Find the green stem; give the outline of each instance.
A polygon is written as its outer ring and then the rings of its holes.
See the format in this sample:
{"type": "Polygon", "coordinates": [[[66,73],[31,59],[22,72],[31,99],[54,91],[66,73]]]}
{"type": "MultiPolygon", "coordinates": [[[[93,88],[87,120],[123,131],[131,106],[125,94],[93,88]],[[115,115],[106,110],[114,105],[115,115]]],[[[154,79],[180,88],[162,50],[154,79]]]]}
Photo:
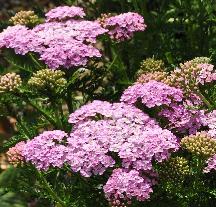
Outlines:
{"type": "Polygon", "coordinates": [[[34,108],[42,115],[55,127],[58,128],[58,126],[55,120],[39,107],[37,107],[39,106],[30,100],[28,98],[26,101],[34,108]]]}
{"type": "Polygon", "coordinates": [[[133,0],[133,4],[134,8],[138,13],[139,11],[139,6],[137,0],[133,0]]]}
{"type": "Polygon", "coordinates": [[[43,185],[43,186],[52,198],[62,207],[67,207],[65,203],[63,203],[65,202],[60,199],[62,198],[59,198],[59,197],[53,190],[50,185],[45,178],[41,172],[37,171],[36,172],[38,176],[38,177],[43,185]]]}
{"type": "Polygon", "coordinates": [[[69,113],[72,113],[73,111],[72,99],[71,94],[69,91],[69,89],[67,93],[66,101],[68,108],[69,113]]]}
{"type": "Polygon", "coordinates": [[[40,68],[44,68],[43,67],[35,58],[32,53],[29,53],[29,55],[34,63],[40,68]]]}

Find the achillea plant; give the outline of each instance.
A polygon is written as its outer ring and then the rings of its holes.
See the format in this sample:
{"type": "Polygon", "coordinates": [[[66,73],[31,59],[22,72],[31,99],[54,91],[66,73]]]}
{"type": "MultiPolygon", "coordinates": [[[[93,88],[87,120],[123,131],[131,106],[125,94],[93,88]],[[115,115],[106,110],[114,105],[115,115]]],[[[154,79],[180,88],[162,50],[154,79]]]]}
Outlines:
{"type": "Polygon", "coordinates": [[[43,206],[58,206],[62,207],[75,206],[121,206],[160,205],[157,199],[171,200],[177,202],[177,206],[187,206],[185,202],[197,200],[199,196],[204,194],[207,199],[215,194],[215,188],[211,181],[216,168],[215,160],[216,150],[215,134],[216,136],[214,93],[215,70],[208,58],[196,58],[179,66],[181,67],[169,73],[165,71],[165,65],[161,60],[148,59],[143,62],[141,68],[142,74],[135,83],[128,87],[129,73],[122,62],[117,49],[120,41],[125,45],[133,42],[125,41],[133,38],[135,32],[144,31],[146,27],[142,16],[134,12],[130,12],[112,16],[108,15],[96,20],[84,20],[87,13],[83,8],[72,6],[61,6],[53,9],[46,13],[44,21],[32,27],[28,27],[21,23],[7,28],[0,34],[0,45],[9,64],[8,71],[15,70],[0,77],[0,104],[6,109],[1,115],[14,117],[17,123],[14,136],[0,148],[7,153],[9,162],[15,166],[14,170],[20,177],[16,181],[16,186],[10,185],[7,189],[26,194],[35,199],[43,206]],[[103,81],[112,73],[112,80],[122,78],[122,82],[111,82],[108,87],[103,81]],[[81,76],[81,71],[87,71],[88,75],[81,76]],[[119,101],[118,96],[126,84],[119,101]]]}

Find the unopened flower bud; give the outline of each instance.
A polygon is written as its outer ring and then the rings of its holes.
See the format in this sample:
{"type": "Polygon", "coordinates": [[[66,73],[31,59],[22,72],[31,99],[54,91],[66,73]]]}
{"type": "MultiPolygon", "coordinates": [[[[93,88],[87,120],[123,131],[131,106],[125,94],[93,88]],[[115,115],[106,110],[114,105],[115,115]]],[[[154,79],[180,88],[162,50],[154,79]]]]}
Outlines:
{"type": "Polygon", "coordinates": [[[185,177],[185,176],[189,175],[190,171],[189,172],[189,167],[188,160],[182,157],[173,157],[175,158],[170,158],[169,160],[165,162],[160,166],[159,175],[161,178],[162,179],[163,179],[175,182],[183,180],[185,177]]]}
{"type": "Polygon", "coordinates": [[[11,91],[13,91],[17,89],[22,83],[21,77],[18,74],[14,73],[8,73],[0,77],[0,93],[11,91]]]}
{"type": "Polygon", "coordinates": [[[208,135],[207,133],[203,132],[198,132],[200,133],[196,133],[196,135],[192,135],[185,137],[181,140],[181,146],[186,149],[190,152],[197,155],[206,157],[207,158],[216,154],[216,140],[208,135]]]}
{"type": "Polygon", "coordinates": [[[16,15],[12,17],[11,16],[10,22],[14,25],[33,25],[37,24],[38,21],[39,23],[39,17],[33,12],[35,11],[21,11],[17,13],[16,14],[16,15]]]}
{"type": "Polygon", "coordinates": [[[137,73],[138,76],[144,73],[159,71],[163,72],[165,67],[164,62],[161,60],[156,60],[153,58],[147,58],[147,59],[142,61],[141,64],[140,69],[137,73]]]}
{"type": "Polygon", "coordinates": [[[64,77],[65,73],[59,70],[58,70],[42,69],[44,70],[40,70],[33,74],[33,75],[28,82],[29,85],[39,90],[50,90],[56,92],[60,89],[62,89],[66,86],[67,82],[65,78],[64,77]]]}

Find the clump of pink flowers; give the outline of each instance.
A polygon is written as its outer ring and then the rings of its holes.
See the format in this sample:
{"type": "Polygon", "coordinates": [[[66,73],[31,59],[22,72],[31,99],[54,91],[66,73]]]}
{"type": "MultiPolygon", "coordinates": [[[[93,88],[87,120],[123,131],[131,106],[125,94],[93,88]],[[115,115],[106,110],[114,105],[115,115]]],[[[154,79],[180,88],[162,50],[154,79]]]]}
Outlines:
{"type": "Polygon", "coordinates": [[[83,9],[84,8],[73,6],[62,6],[55,8],[46,13],[46,20],[47,22],[54,21],[60,21],[70,19],[78,18],[82,18],[86,15],[83,9]]]}
{"type": "Polygon", "coordinates": [[[37,169],[42,170],[48,170],[51,166],[54,167],[62,167],[65,161],[66,154],[67,152],[67,148],[62,144],[61,143],[65,137],[66,139],[68,135],[64,132],[60,130],[55,130],[53,131],[46,131],[31,140],[27,141],[25,145],[22,153],[25,158],[26,162],[31,162],[37,169]]]}
{"type": "Polygon", "coordinates": [[[15,165],[15,166],[24,162],[23,150],[25,145],[25,143],[26,142],[22,141],[18,143],[13,147],[9,148],[9,150],[7,152],[7,158],[10,164],[15,165]]]}
{"type": "Polygon", "coordinates": [[[122,101],[128,104],[135,104],[139,98],[141,102],[149,108],[155,107],[156,106],[169,105],[174,102],[181,102],[183,98],[183,92],[179,89],[172,87],[169,86],[161,82],[153,81],[153,80],[143,84],[138,83],[126,89],[121,97],[121,101],[122,101]]]}
{"type": "Polygon", "coordinates": [[[0,34],[0,48],[6,47],[14,49],[16,54],[26,55],[28,52],[39,53],[40,59],[52,69],[56,69],[61,67],[68,68],[88,65],[89,60],[102,57],[102,54],[95,44],[98,38],[103,35],[114,33],[118,33],[119,34],[114,36],[119,40],[123,40],[123,35],[128,38],[131,38],[134,32],[139,31],[143,31],[145,27],[143,17],[135,13],[130,13],[122,14],[111,19],[107,19],[107,28],[103,28],[98,21],[90,21],[77,19],[77,17],[82,18],[86,15],[81,7],[73,7],[64,6],[62,7],[58,7],[46,13],[46,22],[38,25],[32,29],[19,25],[9,27],[0,34]],[[115,28],[112,27],[115,21],[115,28]],[[120,27],[116,24],[119,22],[120,27]]]}
{"type": "Polygon", "coordinates": [[[140,201],[142,201],[146,200],[150,198],[150,194],[153,192],[152,188],[152,184],[150,179],[145,177],[140,176],[139,172],[135,170],[125,171],[124,169],[118,168],[119,169],[115,169],[104,187],[104,191],[109,201],[116,206],[120,206],[122,200],[125,201],[129,200],[128,204],[130,204],[130,199],[135,198],[140,201]]]}
{"type": "Polygon", "coordinates": [[[119,41],[122,41],[127,40],[133,37],[134,32],[140,31],[144,31],[146,28],[146,24],[145,26],[143,17],[136,13],[130,12],[122,14],[115,16],[109,17],[105,20],[104,25],[105,28],[109,29],[109,31],[108,33],[112,39],[119,41]]]}
{"type": "Polygon", "coordinates": [[[204,170],[204,173],[208,173],[212,171],[212,170],[216,170],[216,153],[215,155],[207,160],[207,165],[204,170]]]}

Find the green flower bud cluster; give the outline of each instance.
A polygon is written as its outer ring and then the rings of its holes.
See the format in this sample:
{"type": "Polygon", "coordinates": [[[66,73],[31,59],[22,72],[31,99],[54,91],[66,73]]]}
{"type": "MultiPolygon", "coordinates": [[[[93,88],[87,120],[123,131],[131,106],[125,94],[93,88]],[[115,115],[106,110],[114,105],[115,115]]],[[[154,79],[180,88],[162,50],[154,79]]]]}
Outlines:
{"type": "Polygon", "coordinates": [[[159,176],[166,181],[171,181],[175,182],[179,181],[184,180],[185,176],[189,175],[190,173],[189,165],[187,160],[183,157],[175,157],[171,158],[167,161],[163,163],[160,167],[159,172],[159,176]]]}
{"type": "Polygon", "coordinates": [[[207,133],[203,132],[199,132],[194,135],[192,135],[185,137],[181,140],[181,146],[185,149],[186,149],[190,152],[199,156],[202,156],[206,158],[213,156],[215,153],[216,155],[216,139],[213,138],[208,135],[207,133]]]}
{"type": "Polygon", "coordinates": [[[8,20],[14,25],[34,25],[38,23],[39,21],[39,17],[33,12],[35,11],[21,11],[17,13],[16,14],[16,15],[10,18],[12,19],[8,20]]]}
{"type": "Polygon", "coordinates": [[[15,91],[22,83],[22,81],[20,75],[17,74],[13,72],[14,73],[8,73],[0,77],[0,93],[12,91],[15,91]]]}
{"type": "Polygon", "coordinates": [[[147,59],[142,61],[140,67],[140,68],[137,74],[138,76],[142,74],[152,72],[159,71],[163,72],[165,67],[164,62],[161,60],[156,60],[153,58],[147,58],[147,59]]]}
{"type": "Polygon", "coordinates": [[[33,74],[33,76],[29,79],[28,84],[33,87],[39,90],[50,90],[56,92],[62,89],[66,86],[67,82],[65,78],[64,77],[65,73],[64,72],[59,70],[43,69],[44,70],[40,70],[33,74]]]}
{"type": "Polygon", "coordinates": [[[193,59],[193,60],[185,62],[186,63],[180,64],[180,68],[175,69],[170,75],[167,79],[167,83],[171,86],[172,86],[180,88],[185,91],[186,94],[191,92],[191,90],[198,90],[198,86],[199,84],[197,80],[197,79],[199,76],[201,69],[201,68],[197,66],[200,64],[210,63],[210,59],[206,57],[197,57],[193,59]]]}

